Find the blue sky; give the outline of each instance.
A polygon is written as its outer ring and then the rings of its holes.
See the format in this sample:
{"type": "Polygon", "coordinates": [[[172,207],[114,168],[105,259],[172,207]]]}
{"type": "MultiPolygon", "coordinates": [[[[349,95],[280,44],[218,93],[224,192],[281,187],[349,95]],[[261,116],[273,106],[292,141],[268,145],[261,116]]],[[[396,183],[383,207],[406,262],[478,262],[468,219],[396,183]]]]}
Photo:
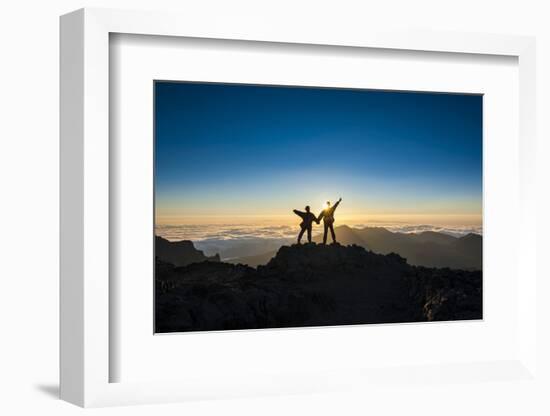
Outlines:
{"type": "Polygon", "coordinates": [[[157,219],[179,217],[183,221],[206,216],[234,217],[275,216],[284,215],[309,203],[316,212],[324,200],[342,197],[341,214],[345,216],[394,215],[456,216],[461,215],[481,216],[482,186],[482,97],[477,95],[440,94],[317,88],[259,86],[223,84],[155,82],[155,183],[157,219]]]}

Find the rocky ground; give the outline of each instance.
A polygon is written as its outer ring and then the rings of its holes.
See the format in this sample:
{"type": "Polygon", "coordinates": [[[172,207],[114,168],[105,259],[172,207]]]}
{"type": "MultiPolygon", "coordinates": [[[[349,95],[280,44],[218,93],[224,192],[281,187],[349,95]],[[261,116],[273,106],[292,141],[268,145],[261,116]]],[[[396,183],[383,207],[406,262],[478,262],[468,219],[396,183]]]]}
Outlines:
{"type": "Polygon", "coordinates": [[[445,320],[482,319],[482,272],[428,268],[409,265],[403,258],[395,254],[379,255],[356,246],[304,244],[282,247],[269,263],[256,269],[247,266],[208,261],[178,267],[157,259],[156,280],[156,332],[166,332],[312,326],[445,320]]]}

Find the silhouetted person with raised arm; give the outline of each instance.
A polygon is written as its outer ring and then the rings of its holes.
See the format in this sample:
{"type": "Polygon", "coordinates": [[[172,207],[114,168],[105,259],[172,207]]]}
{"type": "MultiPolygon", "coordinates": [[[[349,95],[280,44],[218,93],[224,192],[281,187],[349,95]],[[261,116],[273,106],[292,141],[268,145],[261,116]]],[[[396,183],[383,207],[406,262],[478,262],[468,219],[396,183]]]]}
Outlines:
{"type": "Polygon", "coordinates": [[[330,229],[331,234],[333,243],[336,243],[336,239],[334,230],[333,225],[335,220],[334,217],[334,213],[339,204],[343,200],[340,198],[332,207],[330,201],[327,201],[327,207],[320,213],[317,219],[317,223],[323,218],[324,227],[323,244],[326,244],[328,230],[330,229]]]}
{"type": "Polygon", "coordinates": [[[305,231],[307,230],[307,238],[309,243],[311,243],[312,228],[312,224],[314,221],[319,225],[319,221],[314,214],[310,212],[310,206],[305,206],[305,212],[297,210],[293,210],[294,213],[300,217],[301,217],[302,221],[300,224],[301,229],[297,240],[298,244],[301,244],[301,239],[305,231]]]}

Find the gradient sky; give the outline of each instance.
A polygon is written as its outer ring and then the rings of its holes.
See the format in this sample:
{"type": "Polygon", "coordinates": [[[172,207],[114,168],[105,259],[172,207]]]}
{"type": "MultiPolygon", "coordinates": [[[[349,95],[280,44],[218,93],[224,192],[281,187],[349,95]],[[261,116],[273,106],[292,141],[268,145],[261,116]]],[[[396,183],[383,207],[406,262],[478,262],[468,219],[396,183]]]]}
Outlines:
{"type": "Polygon", "coordinates": [[[439,94],[317,88],[256,86],[225,84],[155,82],[155,194],[157,223],[213,221],[217,218],[234,220],[291,216],[294,208],[302,209],[308,203],[317,214],[326,199],[335,200],[341,196],[344,200],[338,211],[340,218],[421,216],[428,221],[447,217],[452,221],[462,217],[481,222],[482,188],[482,97],[478,95],[439,94]]]}

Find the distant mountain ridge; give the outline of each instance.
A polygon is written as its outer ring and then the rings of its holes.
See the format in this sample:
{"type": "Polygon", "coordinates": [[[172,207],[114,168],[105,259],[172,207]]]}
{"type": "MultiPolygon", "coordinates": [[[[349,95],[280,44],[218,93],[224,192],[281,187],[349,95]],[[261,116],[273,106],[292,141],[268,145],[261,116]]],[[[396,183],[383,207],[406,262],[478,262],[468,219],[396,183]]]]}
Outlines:
{"type": "MultiPolygon", "coordinates": [[[[380,254],[396,253],[405,258],[409,264],[430,267],[448,267],[453,269],[480,270],[482,266],[482,235],[470,233],[462,237],[455,237],[444,233],[429,231],[418,233],[402,233],[394,232],[382,227],[353,228],[346,225],[335,227],[338,242],[344,245],[357,245],[380,254]]],[[[277,250],[271,250],[264,253],[232,259],[229,261],[234,264],[242,263],[254,267],[265,264],[276,255],[277,250]]],[[[312,239],[316,242],[322,242],[322,236],[317,236],[312,239]]]]}
{"type": "Polygon", "coordinates": [[[219,262],[220,258],[218,254],[211,256],[205,256],[203,251],[196,249],[191,241],[187,240],[172,242],[159,236],[155,236],[155,256],[162,261],[178,266],[185,266],[194,263],[207,261],[214,262],[219,262]]]}
{"type": "MultiPolygon", "coordinates": [[[[482,268],[482,237],[477,234],[468,234],[462,237],[454,237],[446,234],[430,231],[415,234],[395,233],[381,227],[369,227],[361,229],[351,229],[363,243],[362,245],[377,253],[384,254],[394,252],[407,259],[409,264],[440,268],[447,267],[454,269],[479,270],[482,268]]],[[[342,243],[347,244],[343,239],[342,243]]]]}
{"type": "Polygon", "coordinates": [[[216,262],[202,262],[179,267],[157,260],[155,281],[156,287],[155,315],[157,332],[175,332],[201,330],[216,330],[379,323],[474,319],[482,319],[482,273],[478,271],[440,269],[411,266],[398,254],[378,255],[358,246],[305,244],[301,245],[283,246],[267,264],[256,269],[247,266],[216,262]]]}

